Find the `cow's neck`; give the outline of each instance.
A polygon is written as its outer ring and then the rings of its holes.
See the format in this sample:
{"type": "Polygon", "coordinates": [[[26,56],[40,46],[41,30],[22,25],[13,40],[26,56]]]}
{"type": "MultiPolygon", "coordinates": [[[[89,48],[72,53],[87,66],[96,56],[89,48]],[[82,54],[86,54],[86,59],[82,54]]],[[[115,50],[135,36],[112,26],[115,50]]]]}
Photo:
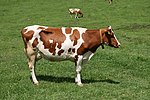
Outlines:
{"type": "Polygon", "coordinates": [[[100,31],[98,30],[88,30],[82,35],[83,37],[84,42],[83,46],[89,50],[94,53],[101,44],[102,41],[101,40],[100,31]]]}
{"type": "Polygon", "coordinates": [[[104,41],[103,36],[105,32],[105,30],[101,29],[99,30],[100,40],[100,44],[102,47],[103,50],[104,48],[104,41]]]}

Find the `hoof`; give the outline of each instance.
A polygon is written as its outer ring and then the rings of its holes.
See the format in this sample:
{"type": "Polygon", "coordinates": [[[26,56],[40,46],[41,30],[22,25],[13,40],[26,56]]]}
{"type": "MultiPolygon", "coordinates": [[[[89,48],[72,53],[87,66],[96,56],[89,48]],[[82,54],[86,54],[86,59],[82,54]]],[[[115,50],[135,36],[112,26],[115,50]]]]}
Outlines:
{"type": "Polygon", "coordinates": [[[75,81],[77,84],[78,82],[78,80],[76,76],[75,81]]]}
{"type": "Polygon", "coordinates": [[[36,85],[39,85],[39,82],[35,82],[32,84],[36,85]]]}
{"type": "Polygon", "coordinates": [[[78,86],[83,87],[83,84],[81,83],[77,83],[78,86]]]}

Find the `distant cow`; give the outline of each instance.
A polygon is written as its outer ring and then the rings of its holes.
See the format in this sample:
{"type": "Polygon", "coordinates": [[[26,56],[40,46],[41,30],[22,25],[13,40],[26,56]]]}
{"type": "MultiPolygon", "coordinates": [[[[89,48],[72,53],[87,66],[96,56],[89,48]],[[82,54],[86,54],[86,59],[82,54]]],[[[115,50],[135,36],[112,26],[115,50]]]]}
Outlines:
{"type": "Polygon", "coordinates": [[[105,44],[117,48],[119,48],[120,44],[112,30],[111,26],[105,28],[94,30],[90,30],[85,28],[73,27],[69,28],[65,27],[58,28],[35,25],[33,26],[29,26],[24,28],[21,32],[25,47],[24,50],[26,54],[27,55],[29,68],[31,72],[32,78],[34,84],[38,84],[38,82],[35,75],[35,71],[34,69],[36,61],[40,59],[40,58],[44,58],[50,61],[58,61],[69,60],[75,63],[77,77],[76,75],[75,81],[77,85],[82,86],[81,78],[80,77],[81,65],[84,64],[91,59],[91,58],[94,54],[96,50],[99,46],[103,46],[105,44]]]}
{"type": "Polygon", "coordinates": [[[80,9],[76,8],[70,8],[69,11],[70,16],[72,17],[72,15],[75,15],[75,18],[83,17],[83,14],[80,9]],[[80,16],[79,17],[79,15],[80,15],[80,16]]]}

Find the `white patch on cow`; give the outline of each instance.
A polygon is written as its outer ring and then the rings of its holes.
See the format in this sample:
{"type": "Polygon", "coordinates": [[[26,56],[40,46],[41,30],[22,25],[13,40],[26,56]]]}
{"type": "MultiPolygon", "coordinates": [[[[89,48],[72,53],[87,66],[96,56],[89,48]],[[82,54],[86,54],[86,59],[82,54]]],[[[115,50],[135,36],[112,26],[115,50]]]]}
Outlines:
{"type": "MultiPolygon", "coordinates": [[[[120,45],[120,43],[116,37],[115,34],[114,35],[116,42],[117,40],[118,45],[120,45]]],[[[108,29],[111,29],[113,28],[110,26],[109,25],[108,29]]],[[[110,30],[112,31],[112,34],[113,32],[114,34],[113,30],[110,30]]]]}
{"type": "Polygon", "coordinates": [[[35,31],[36,30],[41,26],[37,25],[32,25],[34,26],[30,26],[23,28],[28,30],[24,33],[27,33],[29,31],[35,31]]]}
{"type": "Polygon", "coordinates": [[[65,31],[66,28],[64,27],[62,27],[62,33],[66,36],[66,40],[65,40],[63,44],[62,42],[62,47],[61,48],[65,50],[69,50],[68,49],[73,47],[73,43],[70,39],[70,35],[71,35],[73,31],[72,29],[71,34],[66,34],[65,31]]]}
{"type": "Polygon", "coordinates": [[[78,12],[81,10],[78,8],[70,8],[69,10],[71,13],[78,12]]]}
{"type": "Polygon", "coordinates": [[[49,40],[50,43],[53,43],[53,40],[49,40]]]}
{"type": "Polygon", "coordinates": [[[69,10],[71,14],[72,12],[73,14],[74,10],[70,8],[69,10]]]}
{"type": "Polygon", "coordinates": [[[45,55],[49,55],[50,54],[49,49],[45,49],[43,43],[44,42],[40,40],[38,45],[37,46],[39,50],[40,51],[45,55]]]}
{"type": "Polygon", "coordinates": [[[65,58],[71,58],[71,60],[73,56],[71,55],[73,54],[68,54],[68,50],[69,48],[73,48],[73,41],[70,40],[70,36],[73,32],[73,31],[72,29],[71,34],[66,34],[65,31],[66,28],[64,27],[60,28],[62,29],[62,33],[65,35],[66,39],[64,42],[63,44],[62,42],[62,47],[60,48],[64,50],[64,53],[61,55],[65,58]]]}
{"type": "Polygon", "coordinates": [[[114,33],[114,36],[119,46],[120,46],[120,43],[116,37],[114,33]]]}
{"type": "Polygon", "coordinates": [[[109,25],[108,29],[112,29],[111,25],[110,27],[109,25]]]}

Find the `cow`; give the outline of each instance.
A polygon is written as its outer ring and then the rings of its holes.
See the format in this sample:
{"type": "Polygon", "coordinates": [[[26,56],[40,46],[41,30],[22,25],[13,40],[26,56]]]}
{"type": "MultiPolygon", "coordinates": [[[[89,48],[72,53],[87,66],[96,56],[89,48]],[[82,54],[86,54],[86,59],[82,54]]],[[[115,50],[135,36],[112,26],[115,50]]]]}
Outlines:
{"type": "Polygon", "coordinates": [[[82,16],[83,18],[83,14],[79,8],[70,8],[69,11],[70,16],[72,17],[72,15],[75,15],[75,18],[79,18],[79,14],[81,18],[82,16]]]}
{"type": "Polygon", "coordinates": [[[61,28],[42,26],[38,25],[34,25],[32,26],[28,26],[22,29],[21,33],[24,44],[24,50],[26,55],[28,59],[28,65],[31,72],[32,80],[34,84],[38,84],[38,82],[35,73],[35,65],[36,61],[42,58],[44,58],[50,61],[58,61],[69,60],[75,63],[76,70],[76,74],[75,81],[77,85],[82,86],[81,78],[80,73],[81,69],[81,65],[86,64],[91,58],[95,53],[98,47],[101,46],[104,48],[104,44],[108,45],[112,47],[119,48],[120,44],[115,35],[111,27],[112,26],[110,26],[103,28],[94,30],[85,28],[75,27],[59,27],[61,28]]]}

